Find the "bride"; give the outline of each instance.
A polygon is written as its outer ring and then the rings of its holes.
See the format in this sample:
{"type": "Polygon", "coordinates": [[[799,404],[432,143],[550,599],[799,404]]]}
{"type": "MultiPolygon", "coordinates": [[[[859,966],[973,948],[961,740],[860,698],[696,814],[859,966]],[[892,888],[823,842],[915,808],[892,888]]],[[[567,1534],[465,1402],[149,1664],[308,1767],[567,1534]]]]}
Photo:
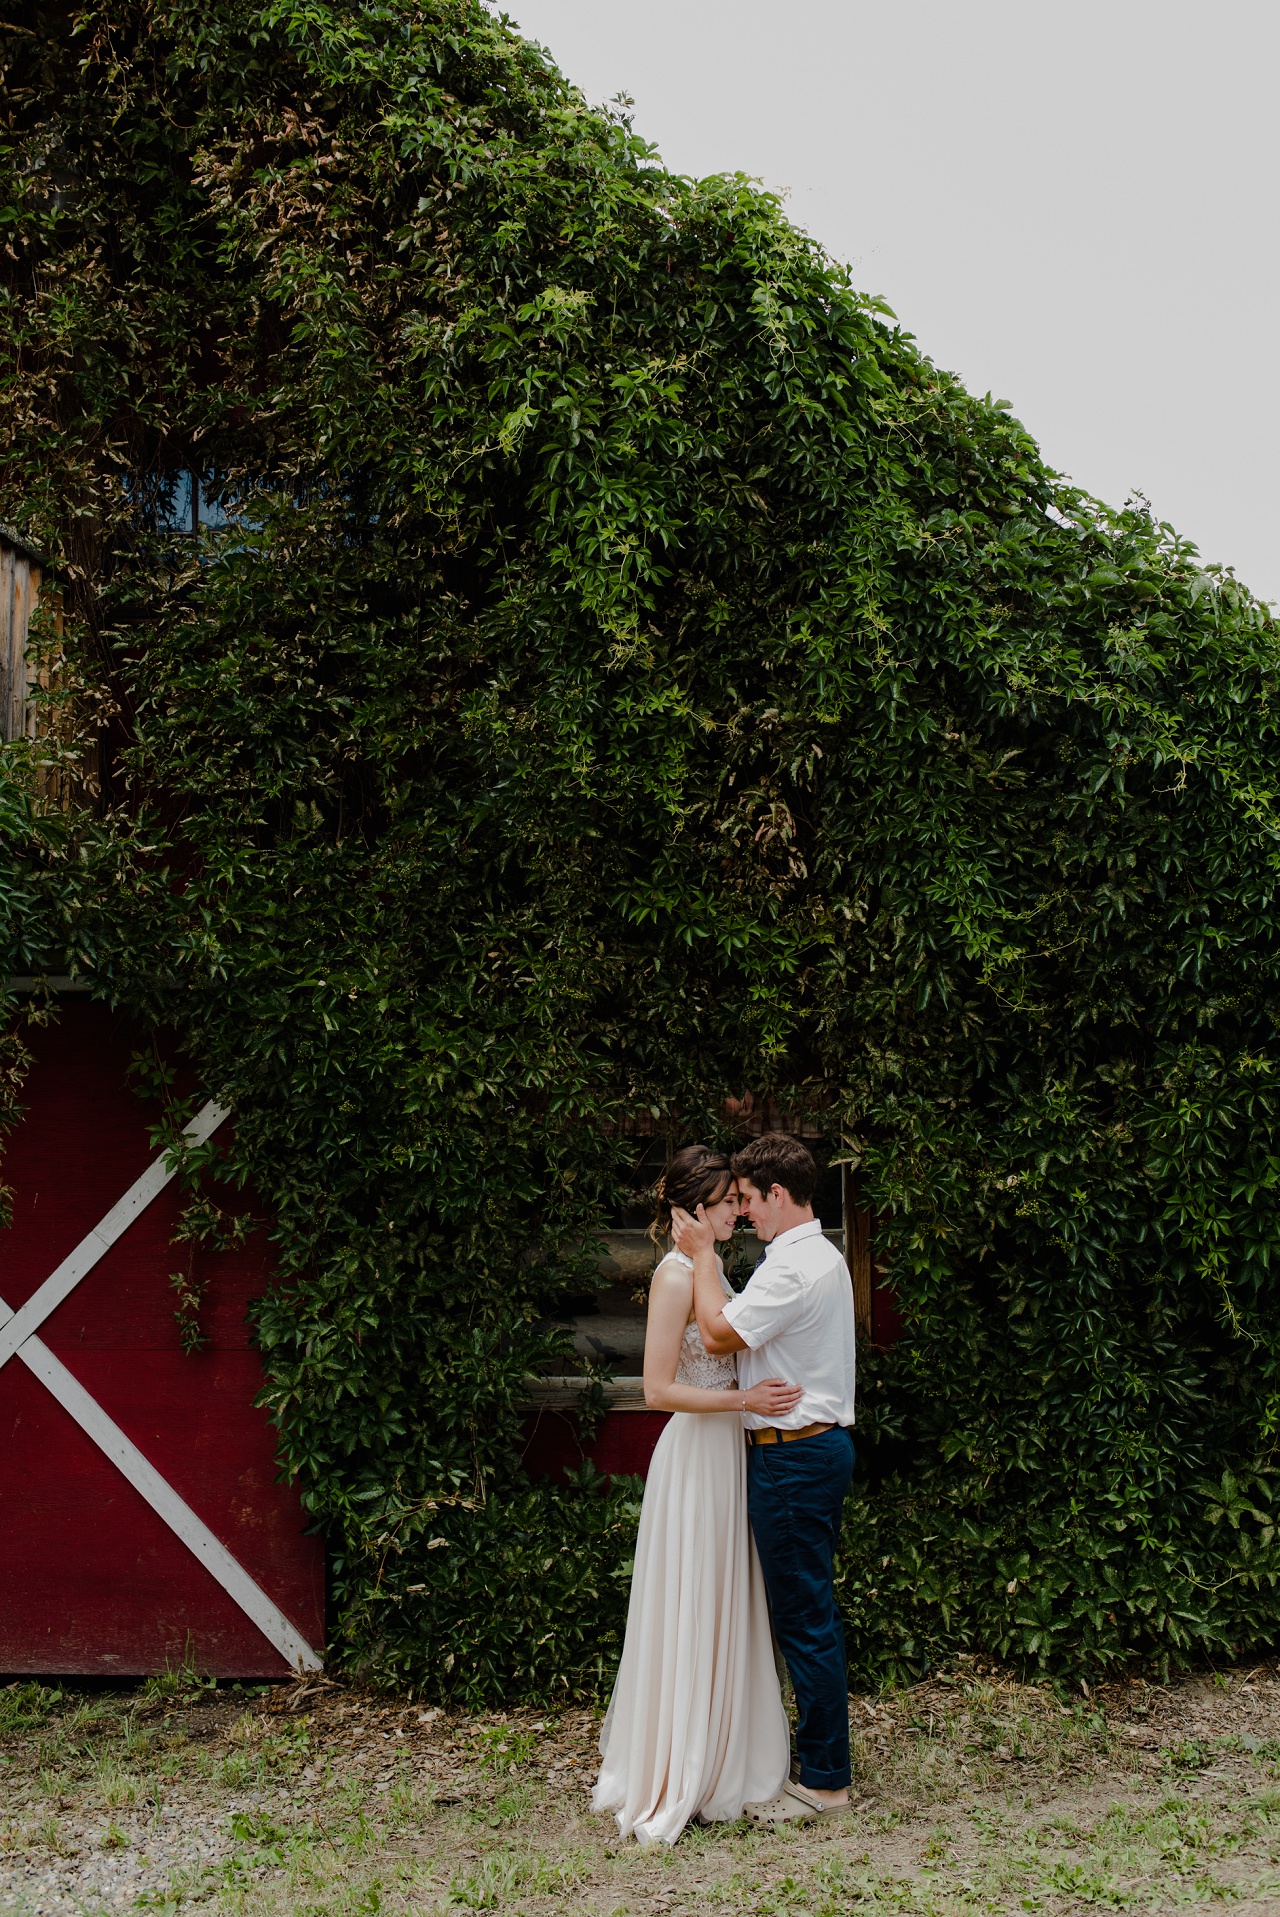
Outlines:
{"type": "MultiPolygon", "coordinates": [[[[650,1293],[644,1364],[645,1399],[650,1407],[672,1413],[654,1453],[643,1501],[622,1660],[600,1738],[602,1765],[591,1803],[594,1811],[613,1810],[623,1837],[633,1832],[640,1844],[673,1843],[689,1820],[737,1820],[746,1806],[776,1798],[789,1774],[789,1730],[780,1695],[764,1584],[747,1516],[745,1446],[740,1414],[745,1408],[770,1417],[784,1416],[802,1396],[799,1386],[772,1379],[743,1392],[736,1384],[735,1359],[706,1353],[693,1315],[692,1261],[673,1250],[657,1266],[650,1293]]],[[[740,1210],[729,1161],[705,1147],[693,1144],[676,1155],[659,1187],[654,1237],[669,1233],[673,1205],[695,1214],[700,1203],[720,1242],[730,1239],[740,1210]]]]}

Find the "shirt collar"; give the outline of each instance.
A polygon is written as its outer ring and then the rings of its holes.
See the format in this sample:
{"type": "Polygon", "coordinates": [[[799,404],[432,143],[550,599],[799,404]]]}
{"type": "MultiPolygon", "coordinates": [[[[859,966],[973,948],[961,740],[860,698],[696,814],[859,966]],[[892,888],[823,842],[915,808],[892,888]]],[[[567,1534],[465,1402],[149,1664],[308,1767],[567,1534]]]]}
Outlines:
{"type": "Polygon", "coordinates": [[[816,1218],[788,1229],[771,1240],[766,1249],[766,1255],[771,1254],[775,1248],[786,1246],[805,1238],[821,1234],[822,1228],[820,1219],[816,1218]]]}

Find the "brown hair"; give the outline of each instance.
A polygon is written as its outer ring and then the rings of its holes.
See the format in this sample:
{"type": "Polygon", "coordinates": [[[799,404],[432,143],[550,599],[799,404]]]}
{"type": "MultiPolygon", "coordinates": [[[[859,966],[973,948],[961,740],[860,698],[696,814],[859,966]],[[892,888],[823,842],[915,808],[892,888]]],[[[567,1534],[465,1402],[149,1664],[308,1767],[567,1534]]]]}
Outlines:
{"type": "Polygon", "coordinates": [[[816,1187],[818,1172],[812,1153],[798,1140],[781,1133],[764,1133],[733,1155],[732,1170],[735,1177],[748,1180],[761,1194],[766,1195],[775,1183],[782,1186],[796,1204],[802,1206],[811,1202],[816,1187]]]}
{"type": "Polygon", "coordinates": [[[726,1156],[699,1143],[684,1148],[674,1156],[655,1188],[656,1215],[649,1234],[656,1241],[670,1233],[672,1207],[678,1207],[695,1214],[699,1204],[708,1205],[718,1202],[726,1193],[734,1177],[730,1162],[726,1156]]]}

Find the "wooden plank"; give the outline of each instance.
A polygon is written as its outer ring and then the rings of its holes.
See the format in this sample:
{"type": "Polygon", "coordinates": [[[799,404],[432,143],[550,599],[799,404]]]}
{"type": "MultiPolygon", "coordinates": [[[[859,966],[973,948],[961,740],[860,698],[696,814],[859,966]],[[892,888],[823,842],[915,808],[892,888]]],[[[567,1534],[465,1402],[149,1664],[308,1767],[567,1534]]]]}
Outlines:
{"type": "MultiPolygon", "coordinates": [[[[55,1310],[177,1174],[164,1154],[155,1160],[0,1329],[0,1369],[55,1310]]],[[[227,1110],[210,1100],[184,1129],[183,1136],[196,1145],[205,1142],[228,1115],[227,1110]]]]}
{"type": "MultiPolygon", "coordinates": [[[[31,1035],[37,1063],[23,1091],[28,1117],[6,1139],[2,1173],[12,1189],[12,1224],[0,1237],[4,1293],[14,1306],[32,1297],[53,1265],[69,1256],[126,1187],[144,1175],[155,1154],[148,1138],[149,1111],[128,1088],[129,1038],[100,1004],[62,1001],[56,1021],[31,1035]]],[[[223,1251],[172,1242],[187,1199],[175,1180],[134,1221],[40,1329],[44,1340],[60,1355],[88,1350],[181,1352],[171,1275],[179,1269],[193,1276],[204,1293],[200,1325],[213,1349],[243,1349],[251,1342],[245,1307],[270,1283],[272,1253],[266,1230],[257,1230],[244,1245],[223,1251]]],[[[215,1185],[207,1193],[229,1213],[252,1211],[252,1201],[242,1192],[215,1185]]]]}
{"type": "MultiPolygon", "coordinates": [[[[626,1283],[638,1288],[647,1286],[661,1254],[645,1230],[632,1228],[608,1231],[604,1239],[605,1248],[597,1260],[602,1282],[626,1283]]],[[[740,1227],[735,1234],[731,1247],[743,1268],[750,1272],[765,1250],[752,1231],[740,1227]]],[[[829,1241],[843,1250],[843,1230],[829,1229],[823,1233],[829,1241]]]]}
{"type": "MultiPolygon", "coordinates": [[[[525,1379],[524,1402],[537,1407],[573,1411],[591,1386],[593,1380],[581,1375],[562,1375],[547,1377],[530,1374],[525,1379]]],[[[642,1374],[615,1374],[610,1380],[601,1384],[602,1397],[612,1412],[635,1412],[649,1410],[644,1394],[644,1383],[642,1374]]]]}
{"type": "MultiPolygon", "coordinates": [[[[323,1661],[261,1587],[92,1396],[37,1336],[28,1336],[17,1350],[19,1359],[106,1456],[138,1495],[147,1503],[253,1623],[291,1669],[321,1670],[323,1661]]],[[[8,1309],[0,1298],[0,1325],[4,1324],[8,1309]]]]}
{"type": "Polygon", "coordinates": [[[27,642],[31,597],[31,576],[30,561],[19,553],[15,558],[13,582],[12,627],[10,646],[12,702],[12,740],[19,740],[28,737],[30,718],[27,696],[30,676],[27,659],[27,642]]]}
{"type": "MultiPolygon", "coordinates": [[[[26,1365],[18,1362],[0,1375],[0,1416],[4,1433],[0,1486],[4,1547],[0,1555],[0,1669],[6,1672],[142,1674],[181,1666],[186,1657],[219,1676],[281,1681],[290,1665],[26,1365]]],[[[260,1376],[256,1353],[202,1354],[194,1362],[145,1352],[132,1354],[128,1366],[67,1355],[92,1395],[235,1554],[308,1640],[320,1644],[323,1632],[323,1567],[315,1539],[298,1539],[301,1517],[291,1492],[275,1484],[274,1444],[266,1414],[251,1407],[260,1376]]]]}
{"type": "Polygon", "coordinates": [[[0,532],[0,738],[10,742],[34,735],[35,713],[29,706],[28,693],[32,679],[27,648],[30,618],[37,599],[42,578],[42,567],[27,551],[13,545],[0,532]]]}
{"type": "MultiPolygon", "coordinates": [[[[204,1566],[291,1667],[319,1669],[321,1659],[246,1570],[35,1333],[177,1174],[164,1155],[159,1156],[15,1313],[0,1299],[0,1368],[16,1354],[181,1541],[204,1566]]],[[[227,1116],[226,1110],[209,1100],[183,1132],[194,1143],[203,1143],[227,1116]]]]}
{"type": "Polygon", "coordinates": [[[13,706],[15,679],[14,577],[17,559],[14,549],[0,540],[0,739],[10,742],[13,738],[13,706]]]}
{"type": "MultiPolygon", "coordinates": [[[[243,1247],[194,1249],[208,1348],[188,1356],[180,1347],[169,1273],[191,1263],[194,1248],[170,1242],[186,1199],[175,1179],[141,1212],[41,1326],[41,1344],[311,1647],[324,1642],[324,1557],[293,1485],[280,1479],[275,1432],[255,1400],[262,1387],[261,1357],[250,1341],[249,1306],[271,1280],[271,1245],[260,1230],[243,1247]]],[[[290,1659],[272,1644],[61,1404],[20,1362],[0,1369],[0,1671],[149,1673],[180,1663],[188,1649],[201,1668],[226,1677],[283,1677],[290,1659]]],[[[63,1001],[56,1021],[29,1034],[35,1062],[24,1089],[25,1119],[6,1139],[5,1180],[13,1189],[13,1225],[0,1234],[1,1287],[10,1305],[29,1298],[156,1157],[147,1135],[151,1115],[129,1089],[126,1073],[135,1038],[100,1004],[63,1001]]],[[[230,1209],[246,1208],[244,1193],[217,1194],[230,1209]]]]}

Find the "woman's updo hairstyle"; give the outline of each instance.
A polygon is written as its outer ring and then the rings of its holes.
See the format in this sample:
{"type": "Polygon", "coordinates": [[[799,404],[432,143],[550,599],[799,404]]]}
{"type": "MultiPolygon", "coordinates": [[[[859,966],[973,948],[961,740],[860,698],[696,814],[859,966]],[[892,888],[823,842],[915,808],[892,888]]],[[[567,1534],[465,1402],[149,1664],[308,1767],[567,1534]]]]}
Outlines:
{"type": "Polygon", "coordinates": [[[725,1195],[734,1177],[728,1157],[700,1144],[692,1144],[675,1155],[655,1188],[656,1215],[649,1234],[655,1240],[669,1236],[673,1206],[695,1215],[699,1204],[708,1206],[717,1202],[725,1195]]]}

